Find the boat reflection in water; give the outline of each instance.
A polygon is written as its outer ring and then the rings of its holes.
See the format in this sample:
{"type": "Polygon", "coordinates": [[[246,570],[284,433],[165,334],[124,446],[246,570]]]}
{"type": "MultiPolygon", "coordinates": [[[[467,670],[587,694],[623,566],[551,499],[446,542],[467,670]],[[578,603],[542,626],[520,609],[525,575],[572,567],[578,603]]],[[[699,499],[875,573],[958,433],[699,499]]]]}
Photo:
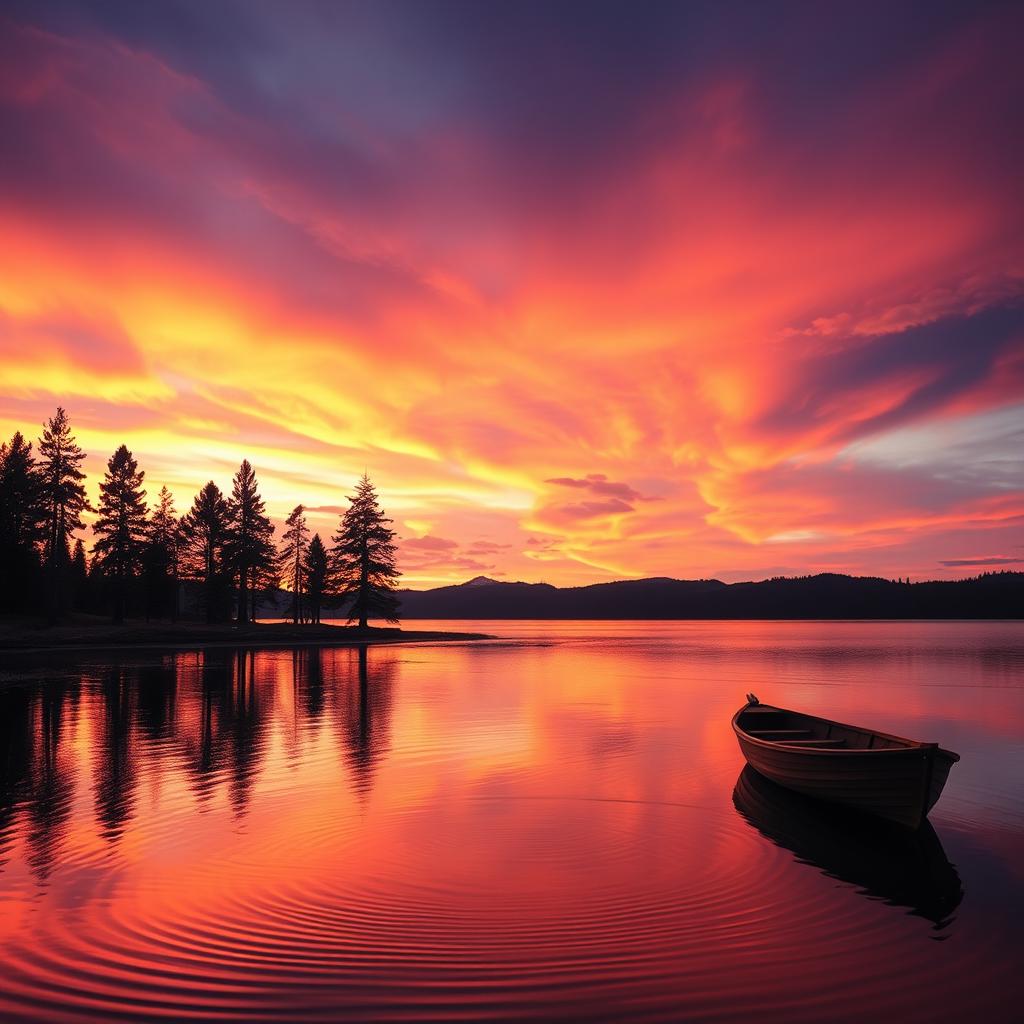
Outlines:
{"type": "Polygon", "coordinates": [[[962,883],[931,824],[926,821],[914,832],[862,814],[805,797],[780,787],[746,765],[737,780],[732,799],[740,815],[775,844],[793,852],[799,861],[819,868],[825,875],[857,887],[860,894],[892,906],[909,908],[911,913],[931,921],[937,931],[945,931],[963,897],[962,883]]]}

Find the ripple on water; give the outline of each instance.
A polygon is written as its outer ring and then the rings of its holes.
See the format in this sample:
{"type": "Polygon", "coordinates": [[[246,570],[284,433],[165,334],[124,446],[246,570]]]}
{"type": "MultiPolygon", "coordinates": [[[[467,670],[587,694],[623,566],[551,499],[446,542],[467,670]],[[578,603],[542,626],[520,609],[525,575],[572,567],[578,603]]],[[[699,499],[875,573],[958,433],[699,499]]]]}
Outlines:
{"type": "Polygon", "coordinates": [[[936,829],[958,861],[923,879],[912,849],[903,860],[846,832],[831,837],[820,819],[764,807],[764,794],[734,792],[737,752],[727,724],[737,695],[768,678],[776,691],[848,681],[865,717],[936,715],[933,680],[959,681],[960,661],[879,658],[875,631],[839,651],[830,637],[863,629],[834,624],[811,629],[812,658],[787,643],[770,641],[776,626],[761,624],[746,641],[701,625],[703,650],[688,646],[644,639],[418,650],[400,663],[390,652],[197,657],[119,671],[76,672],[11,695],[3,708],[11,771],[0,826],[0,1020],[63,1020],[544,1019],[839,1021],[878,1012],[905,1020],[1010,1019],[998,1002],[1022,991],[1012,952],[1024,941],[1010,906],[1020,891],[1019,745],[1012,702],[1002,693],[961,723],[963,760],[940,806],[936,829]],[[927,699],[913,681],[928,675],[927,699]]]}
{"type": "MultiPolygon", "coordinates": [[[[881,907],[821,876],[819,885],[794,884],[793,872],[804,870],[784,848],[768,843],[738,816],[662,806],[646,807],[639,823],[636,806],[607,805],[597,828],[586,801],[521,802],[507,825],[469,834],[466,819],[450,806],[434,805],[390,816],[385,850],[374,855],[351,825],[323,820],[289,839],[303,872],[269,871],[289,845],[278,835],[236,863],[193,864],[178,881],[152,882],[138,899],[99,900],[87,932],[64,928],[53,915],[41,924],[46,934],[10,947],[2,1009],[7,1017],[70,1018],[330,1019],[340,1012],[383,1019],[579,1014],[650,1019],[717,1016],[727,998],[730,1014],[752,1011],[767,998],[790,1019],[843,1018],[859,987],[899,1004],[900,979],[909,965],[904,930],[877,928],[881,907]],[[357,875],[340,869],[347,857],[364,865],[357,875]],[[838,957],[846,966],[841,982],[831,976],[838,957]]],[[[959,968],[999,983],[980,950],[959,968]]]]}

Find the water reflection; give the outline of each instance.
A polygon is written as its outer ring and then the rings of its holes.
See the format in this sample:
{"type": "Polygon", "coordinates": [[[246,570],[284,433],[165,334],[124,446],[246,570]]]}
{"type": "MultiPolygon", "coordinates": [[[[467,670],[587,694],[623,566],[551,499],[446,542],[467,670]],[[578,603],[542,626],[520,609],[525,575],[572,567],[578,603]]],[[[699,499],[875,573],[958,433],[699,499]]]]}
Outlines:
{"type": "Polygon", "coordinates": [[[75,786],[74,762],[64,742],[76,714],[79,685],[44,680],[32,694],[20,689],[0,691],[0,865],[0,871],[23,819],[27,862],[40,882],[45,882],[56,862],[71,810],[71,799],[75,786]]]}
{"type": "Polygon", "coordinates": [[[102,836],[110,841],[115,841],[121,836],[125,825],[133,815],[135,784],[134,748],[138,710],[136,702],[136,679],[122,668],[112,668],[104,672],[100,692],[102,704],[101,735],[96,747],[98,763],[96,770],[96,808],[102,836]]]}
{"type": "Polygon", "coordinates": [[[324,651],[318,648],[297,648],[292,653],[292,669],[295,692],[301,696],[303,713],[312,721],[318,720],[323,713],[325,702],[325,687],[322,663],[324,651]]]}
{"type": "Polygon", "coordinates": [[[852,1021],[868,1007],[904,1020],[1010,1019],[1024,999],[1024,978],[1009,951],[1024,948],[1021,773],[1024,769],[1024,656],[1009,654],[993,668],[986,651],[1010,651],[1024,633],[1013,625],[630,624],[627,638],[588,623],[527,643],[323,650],[144,652],[0,660],[0,1020],[301,1019],[542,1019],[852,1021]],[[933,817],[956,869],[928,829],[910,842],[871,836],[743,775],[729,720],[744,692],[753,689],[781,703],[947,742],[964,756],[933,817]]]}
{"type": "MultiPolygon", "coordinates": [[[[40,682],[37,686],[0,688],[0,874],[18,833],[26,840],[26,861],[39,882],[44,882],[59,861],[78,783],[76,745],[88,748],[95,833],[110,845],[118,844],[135,818],[140,775],[183,767],[198,809],[208,806],[223,786],[236,819],[245,816],[267,747],[267,732],[272,717],[280,715],[280,658],[259,657],[254,651],[215,649],[164,656],[155,662],[107,666],[40,682]]],[[[335,651],[302,647],[289,652],[293,689],[292,728],[299,733],[322,717],[328,704],[324,664],[329,663],[333,712],[354,791],[364,799],[373,786],[375,771],[388,752],[394,669],[393,661],[386,652],[372,658],[364,648],[335,651]]]]}
{"type": "Polygon", "coordinates": [[[374,686],[370,687],[368,665],[368,652],[365,646],[357,649],[357,671],[354,680],[350,672],[345,684],[340,688],[339,713],[342,720],[341,731],[345,738],[347,759],[354,774],[356,791],[364,797],[371,789],[377,764],[386,753],[392,700],[393,664],[385,663],[374,679],[374,686]]]}
{"type": "Polygon", "coordinates": [[[929,821],[914,832],[806,798],[780,787],[746,765],[737,780],[733,796],[735,807],[758,831],[778,845],[793,852],[799,861],[815,866],[830,877],[853,885],[861,895],[899,907],[910,908],[910,912],[932,922],[936,933],[944,933],[964,895],[958,873],[947,857],[938,836],[929,821]]]}

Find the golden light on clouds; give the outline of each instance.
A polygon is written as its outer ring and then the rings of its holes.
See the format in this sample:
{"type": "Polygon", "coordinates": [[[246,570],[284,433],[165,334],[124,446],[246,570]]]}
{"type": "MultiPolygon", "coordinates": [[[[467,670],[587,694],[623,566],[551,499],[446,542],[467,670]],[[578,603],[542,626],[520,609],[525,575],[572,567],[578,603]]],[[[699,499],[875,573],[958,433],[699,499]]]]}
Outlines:
{"type": "Polygon", "coordinates": [[[263,66],[229,50],[218,64],[155,31],[122,37],[103,24],[89,31],[26,16],[5,21],[0,109],[19,153],[0,170],[0,434],[35,433],[57,403],[65,405],[89,458],[91,494],[107,457],[123,441],[139,456],[152,494],[166,482],[183,508],[208,478],[225,485],[243,456],[255,464],[271,513],[280,521],[298,501],[312,508],[313,527],[328,535],[355,477],[368,469],[400,530],[407,583],[455,582],[477,574],[571,584],[644,574],[733,579],[828,569],[889,575],[968,574],[941,561],[1024,557],[1024,479],[1007,456],[1024,438],[1004,418],[1024,408],[1024,268],[1020,147],[1005,130],[1012,27],[994,16],[932,38],[910,56],[879,58],[877,70],[838,73],[827,102],[791,86],[764,54],[692,55],[691,65],[618,68],[606,87],[567,40],[566,73],[610,92],[589,97],[604,117],[528,81],[513,95],[501,72],[428,46],[413,60],[383,26],[374,38],[381,69],[399,69],[395,93],[371,70],[340,71],[315,48],[304,66],[277,35],[310,30],[253,14],[263,66]]]}

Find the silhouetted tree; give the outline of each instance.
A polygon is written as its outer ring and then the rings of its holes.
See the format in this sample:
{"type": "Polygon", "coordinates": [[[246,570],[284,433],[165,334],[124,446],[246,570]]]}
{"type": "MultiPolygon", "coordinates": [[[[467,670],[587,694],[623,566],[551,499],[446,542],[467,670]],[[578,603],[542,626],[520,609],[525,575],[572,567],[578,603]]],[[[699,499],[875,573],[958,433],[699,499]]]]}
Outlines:
{"type": "Polygon", "coordinates": [[[315,533],[310,542],[303,563],[303,573],[309,608],[310,620],[314,623],[320,623],[323,602],[327,594],[329,583],[329,556],[319,534],[315,533]]]}
{"type": "Polygon", "coordinates": [[[5,583],[0,589],[0,607],[21,611],[31,603],[33,585],[39,569],[38,545],[42,537],[42,515],[39,480],[31,444],[17,431],[9,443],[0,446],[0,579],[5,583]]]}
{"type": "Polygon", "coordinates": [[[70,573],[70,587],[73,605],[77,611],[87,610],[88,602],[88,587],[89,567],[82,539],[76,539],[71,558],[70,573]]]}
{"type": "Polygon", "coordinates": [[[237,620],[240,624],[249,621],[249,597],[254,584],[258,584],[258,577],[271,569],[275,560],[275,553],[272,540],[273,526],[266,513],[265,504],[259,493],[257,480],[253,469],[248,460],[244,460],[234,478],[232,496],[229,505],[229,528],[225,548],[225,563],[235,580],[238,588],[237,620]]]}
{"type": "Polygon", "coordinates": [[[85,590],[85,596],[81,603],[83,610],[91,612],[101,608],[109,589],[106,577],[99,559],[93,558],[88,560],[87,579],[85,590]]]}
{"type": "Polygon", "coordinates": [[[275,601],[276,592],[280,585],[280,574],[275,560],[268,565],[255,567],[252,572],[251,579],[251,620],[256,623],[259,610],[263,604],[275,601]]]}
{"type": "Polygon", "coordinates": [[[177,618],[178,604],[177,596],[180,572],[180,558],[184,540],[176,513],[173,496],[167,487],[163,486],[148,523],[145,552],[143,558],[147,614],[168,615],[173,619],[177,618]]]}
{"type": "Polygon", "coordinates": [[[295,507],[286,520],[279,557],[281,574],[284,585],[292,590],[292,617],[295,624],[300,623],[302,595],[304,584],[304,572],[303,567],[308,545],[308,528],[302,504],[295,507]]]}
{"type": "Polygon", "coordinates": [[[207,621],[214,622],[224,617],[224,590],[225,582],[223,554],[228,535],[229,504],[215,483],[210,480],[195,498],[191,509],[182,520],[182,527],[187,540],[187,556],[190,575],[203,584],[203,597],[207,621]]]}
{"type": "Polygon", "coordinates": [[[55,623],[61,610],[62,584],[67,564],[69,540],[74,531],[84,528],[80,514],[90,508],[82,482],[86,477],[79,467],[86,456],[73,437],[65,410],[59,406],[55,415],[45,425],[39,444],[39,474],[42,504],[45,514],[44,556],[48,578],[48,600],[50,621],[55,623]]]}
{"type": "Polygon", "coordinates": [[[378,503],[376,491],[365,473],[356,489],[356,494],[348,498],[350,506],[341,519],[338,532],[333,538],[332,559],[335,586],[340,597],[350,598],[349,621],[358,621],[359,628],[366,628],[370,616],[397,623],[398,600],[395,595],[394,579],[400,575],[396,565],[395,533],[390,527],[391,520],[385,517],[378,503]]]}
{"type": "Polygon", "coordinates": [[[94,557],[98,559],[112,588],[113,621],[120,624],[125,618],[126,594],[129,583],[137,577],[141,567],[147,532],[145,491],[142,487],[144,471],[139,470],[137,460],[123,443],[108,461],[106,474],[100,485],[100,501],[97,520],[92,528],[99,538],[94,545],[94,557]]]}

